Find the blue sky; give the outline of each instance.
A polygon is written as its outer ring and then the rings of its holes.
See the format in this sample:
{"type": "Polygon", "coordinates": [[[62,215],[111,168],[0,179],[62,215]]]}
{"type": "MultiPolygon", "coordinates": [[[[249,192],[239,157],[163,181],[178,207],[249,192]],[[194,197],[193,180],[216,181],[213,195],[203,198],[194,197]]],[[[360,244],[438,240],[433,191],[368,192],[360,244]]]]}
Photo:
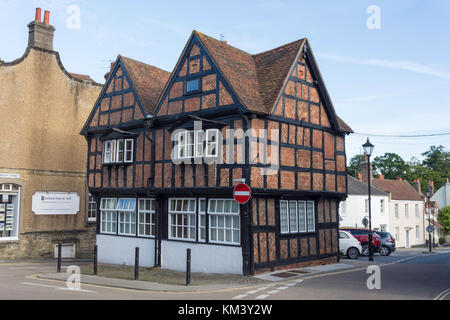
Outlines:
{"type": "MultiPolygon", "coordinates": [[[[175,63],[193,29],[217,38],[223,34],[228,43],[250,53],[258,53],[307,36],[310,42],[337,113],[358,133],[347,137],[347,158],[360,152],[368,134],[408,135],[450,132],[450,65],[449,61],[450,43],[450,0],[407,0],[385,1],[378,0],[282,1],[269,0],[255,1],[198,1],[98,0],[94,1],[80,0],[0,0],[0,36],[2,40],[0,59],[10,61],[20,57],[26,48],[28,33],[27,24],[33,20],[36,6],[51,11],[50,23],[56,27],[54,48],[60,52],[63,64],[71,72],[87,74],[101,83],[110,63],[120,54],[172,71],[175,63]],[[380,8],[380,29],[369,29],[365,23],[372,15],[366,11],[371,4],[380,8]],[[74,4],[80,9],[80,29],[68,28],[72,13],[67,10],[74,4]]],[[[430,145],[450,145],[450,135],[416,138],[391,138],[371,136],[371,141],[375,146],[375,156],[394,151],[407,160],[427,150],[430,145]]]]}

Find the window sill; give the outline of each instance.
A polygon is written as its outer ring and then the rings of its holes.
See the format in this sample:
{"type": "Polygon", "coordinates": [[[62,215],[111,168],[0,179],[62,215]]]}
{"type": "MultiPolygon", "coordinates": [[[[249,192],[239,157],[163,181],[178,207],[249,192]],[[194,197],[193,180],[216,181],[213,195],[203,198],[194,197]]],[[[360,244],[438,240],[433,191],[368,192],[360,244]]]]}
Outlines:
{"type": "Polygon", "coordinates": [[[0,238],[0,242],[19,242],[19,238],[17,237],[7,237],[3,238],[0,238]]]}
{"type": "Polygon", "coordinates": [[[105,163],[101,164],[105,167],[124,166],[132,165],[134,163],[132,162],[119,162],[117,163],[105,163]]]}

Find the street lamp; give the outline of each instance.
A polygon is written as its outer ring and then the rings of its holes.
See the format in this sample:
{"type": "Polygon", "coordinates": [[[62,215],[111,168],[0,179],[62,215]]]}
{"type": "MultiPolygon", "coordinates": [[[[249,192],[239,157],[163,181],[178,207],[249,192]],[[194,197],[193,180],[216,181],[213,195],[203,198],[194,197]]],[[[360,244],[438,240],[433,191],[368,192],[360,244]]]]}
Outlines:
{"type": "Polygon", "coordinates": [[[429,234],[429,250],[430,254],[432,252],[431,239],[431,228],[432,230],[431,223],[431,210],[430,201],[431,191],[429,186],[426,192],[427,197],[426,208],[427,208],[426,210],[428,214],[429,218],[429,225],[427,229],[427,230],[429,234]]]}
{"type": "Polygon", "coordinates": [[[369,261],[373,261],[373,235],[371,225],[371,178],[370,161],[370,157],[372,154],[374,147],[375,146],[370,143],[369,138],[367,138],[367,142],[362,146],[365,154],[366,154],[368,163],[368,200],[369,222],[369,230],[368,234],[369,248],[369,261]]]}

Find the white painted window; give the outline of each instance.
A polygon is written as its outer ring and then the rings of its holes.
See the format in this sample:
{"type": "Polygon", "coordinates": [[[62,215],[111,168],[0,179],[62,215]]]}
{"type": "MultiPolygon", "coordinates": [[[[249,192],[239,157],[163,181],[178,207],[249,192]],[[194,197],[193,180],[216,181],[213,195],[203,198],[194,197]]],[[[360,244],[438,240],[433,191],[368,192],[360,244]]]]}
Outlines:
{"type": "Polygon", "coordinates": [[[420,238],[420,232],[419,227],[417,224],[415,228],[416,234],[416,240],[419,240],[420,238]]]}
{"type": "Polygon", "coordinates": [[[115,162],[116,151],[116,141],[114,140],[110,140],[112,141],[105,141],[103,147],[103,162],[104,164],[113,163],[115,162]]]}
{"type": "Polygon", "coordinates": [[[368,199],[365,199],[365,213],[368,213],[368,209],[369,205],[368,199]]]}
{"type": "Polygon", "coordinates": [[[396,227],[395,230],[396,234],[395,235],[395,239],[397,242],[400,241],[399,235],[400,235],[399,231],[399,227],[396,227]]]}
{"type": "Polygon", "coordinates": [[[210,199],[208,204],[209,226],[209,242],[213,243],[240,244],[240,224],[239,205],[232,199],[210,199]]]}
{"type": "Polygon", "coordinates": [[[133,162],[133,139],[119,139],[113,140],[104,141],[103,146],[103,164],[118,163],[128,163],[133,162]]]}
{"type": "Polygon", "coordinates": [[[288,201],[280,201],[280,229],[281,233],[289,233],[288,214],[288,201]]]}
{"type": "Polygon", "coordinates": [[[155,209],[155,199],[150,199],[143,198],[138,200],[138,235],[148,237],[154,237],[156,233],[155,209]]]}
{"type": "Polygon", "coordinates": [[[119,227],[118,234],[123,235],[136,235],[136,199],[132,198],[119,198],[117,205],[117,210],[119,218],[119,227]]]}
{"type": "Polygon", "coordinates": [[[415,204],[415,214],[418,219],[420,215],[419,212],[419,205],[417,204],[415,204]]]}
{"type": "Polygon", "coordinates": [[[96,221],[97,211],[97,207],[96,209],[97,204],[94,198],[91,194],[89,194],[88,199],[88,221],[91,222],[96,221]]]}
{"type": "Polygon", "coordinates": [[[384,214],[385,212],[385,203],[384,199],[381,199],[380,202],[380,210],[381,214],[384,214]]]}
{"type": "Polygon", "coordinates": [[[315,224],[314,205],[314,201],[308,201],[306,202],[307,208],[307,220],[308,232],[312,232],[315,231],[315,224]]]}
{"type": "Polygon", "coordinates": [[[299,201],[298,204],[298,208],[299,226],[299,231],[301,232],[305,232],[307,231],[306,214],[306,203],[303,201],[299,201]]]}
{"type": "Polygon", "coordinates": [[[169,239],[175,239],[195,241],[196,239],[196,198],[169,198],[169,239]]]}
{"type": "Polygon", "coordinates": [[[206,240],[206,199],[203,198],[199,200],[199,228],[198,241],[203,242],[207,241],[206,240]]]}
{"type": "Polygon", "coordinates": [[[183,159],[192,158],[194,149],[194,133],[195,132],[186,130],[178,133],[178,158],[183,159]]]}
{"type": "Polygon", "coordinates": [[[116,207],[117,199],[113,198],[102,198],[100,207],[101,217],[101,232],[103,233],[116,234],[117,228],[116,230],[117,224],[117,214],[116,207]]]}
{"type": "Polygon", "coordinates": [[[395,206],[395,217],[398,218],[399,218],[399,208],[398,204],[395,204],[394,208],[395,206]]]}
{"type": "Polygon", "coordinates": [[[134,140],[132,139],[125,139],[125,157],[124,162],[129,163],[133,162],[133,148],[134,140]]]}
{"type": "Polygon", "coordinates": [[[195,149],[194,156],[197,157],[203,157],[204,149],[204,132],[201,130],[199,130],[195,132],[195,149]]]}
{"type": "Polygon", "coordinates": [[[315,224],[314,201],[289,201],[282,200],[280,203],[280,229],[281,233],[315,232],[315,224]]]}
{"type": "Polygon", "coordinates": [[[409,209],[408,204],[405,204],[405,217],[408,218],[409,216],[409,209]]]}
{"type": "Polygon", "coordinates": [[[218,147],[219,138],[218,140],[219,133],[218,129],[210,129],[206,130],[206,157],[214,157],[218,155],[218,151],[219,145],[218,147]]]}

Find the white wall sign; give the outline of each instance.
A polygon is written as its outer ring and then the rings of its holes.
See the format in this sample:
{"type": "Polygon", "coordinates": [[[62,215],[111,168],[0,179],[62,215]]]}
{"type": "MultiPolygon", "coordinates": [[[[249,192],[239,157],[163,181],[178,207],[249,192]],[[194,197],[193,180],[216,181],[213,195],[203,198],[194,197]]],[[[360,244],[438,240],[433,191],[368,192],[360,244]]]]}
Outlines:
{"type": "Polygon", "coordinates": [[[20,179],[20,174],[10,173],[1,173],[0,171],[0,178],[18,179],[20,179]]]}
{"type": "Polygon", "coordinates": [[[59,192],[36,192],[32,198],[32,211],[37,215],[51,215],[76,214],[79,210],[80,202],[80,198],[77,193],[59,192]]]}

